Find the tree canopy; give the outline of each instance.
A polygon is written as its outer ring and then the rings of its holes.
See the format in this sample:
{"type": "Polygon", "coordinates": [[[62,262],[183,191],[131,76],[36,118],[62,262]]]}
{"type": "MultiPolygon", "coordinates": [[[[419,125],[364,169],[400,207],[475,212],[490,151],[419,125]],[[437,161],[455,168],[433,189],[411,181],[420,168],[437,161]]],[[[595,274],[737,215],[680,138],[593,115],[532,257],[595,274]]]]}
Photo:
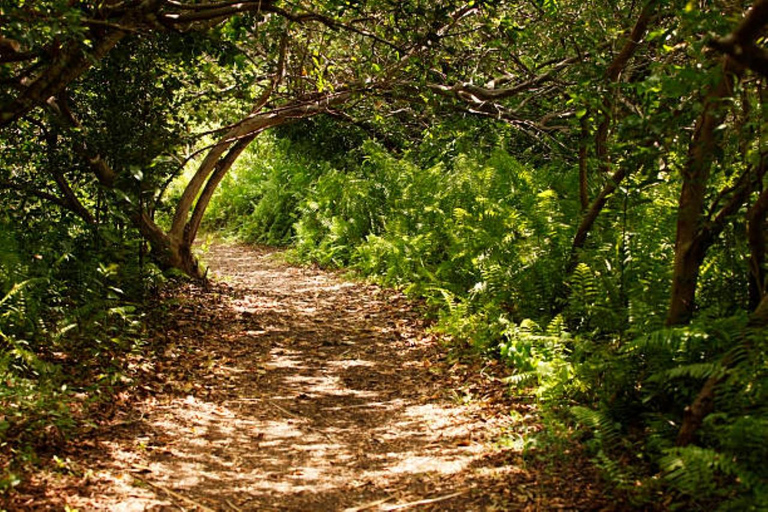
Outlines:
{"type": "MultiPolygon", "coordinates": [[[[566,387],[569,373],[582,387],[551,392],[552,402],[573,404],[577,420],[592,429],[599,460],[611,470],[618,430],[644,449],[642,457],[653,470],[664,471],[681,494],[695,497],[694,472],[711,474],[716,497],[759,507],[766,504],[765,472],[744,451],[767,428],[765,372],[767,191],[764,81],[768,74],[768,50],[764,47],[768,2],[622,0],[605,4],[564,0],[457,1],[327,0],[314,2],[201,0],[1,1],[0,6],[0,228],[0,241],[10,248],[0,261],[0,296],[42,272],[24,259],[35,253],[109,252],[94,259],[151,260],[161,269],[176,268],[197,279],[206,275],[192,249],[209,205],[214,204],[212,225],[224,226],[249,215],[260,215],[258,239],[295,245],[304,258],[334,265],[353,265],[392,284],[407,284],[439,306],[446,330],[458,337],[483,339],[483,350],[513,362],[521,382],[566,387]],[[227,199],[236,179],[256,181],[260,192],[242,203],[263,205],[252,211],[227,199]]],[[[74,279],[79,272],[58,261],[44,272],[59,283],[74,279]]],[[[7,327],[0,321],[3,344],[37,326],[7,327]]],[[[104,276],[100,285],[118,287],[104,276]]]]}

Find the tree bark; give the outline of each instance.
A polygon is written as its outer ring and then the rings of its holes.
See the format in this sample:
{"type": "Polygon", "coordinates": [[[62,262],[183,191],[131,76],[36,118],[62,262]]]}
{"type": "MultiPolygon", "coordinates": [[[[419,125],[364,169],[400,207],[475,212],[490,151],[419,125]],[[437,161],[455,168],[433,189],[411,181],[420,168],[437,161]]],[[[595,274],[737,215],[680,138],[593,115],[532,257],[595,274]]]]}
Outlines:
{"type": "Polygon", "coordinates": [[[241,139],[250,137],[251,132],[257,133],[269,127],[274,126],[283,122],[277,114],[271,112],[266,114],[253,114],[227,132],[216,145],[212,147],[185,188],[175,210],[172,226],[169,233],[172,238],[182,239],[187,224],[188,218],[197,197],[210,175],[216,168],[223,155],[241,139]]]}
{"type": "Polygon", "coordinates": [[[723,378],[722,376],[708,378],[693,403],[685,408],[683,420],[676,439],[676,446],[686,446],[690,444],[694,441],[696,432],[698,431],[707,415],[711,413],[714,407],[715,392],[717,385],[721,383],[723,378]]]}
{"type": "Polygon", "coordinates": [[[77,214],[80,218],[88,224],[93,226],[97,225],[95,219],[88,209],[83,205],[77,197],[64,176],[56,170],[50,169],[51,174],[64,199],[64,202],[70,210],[77,214]]]}
{"type": "Polygon", "coordinates": [[[627,168],[620,168],[611,175],[601,191],[593,201],[583,215],[572,243],[570,256],[566,270],[566,274],[571,274],[575,269],[578,263],[578,252],[585,245],[588,235],[606,204],[610,196],[618,187],[628,174],[627,168]]]}
{"type": "Polygon", "coordinates": [[[66,91],[63,91],[54,98],[52,97],[46,101],[49,109],[54,115],[57,120],[66,128],[73,128],[82,132],[75,135],[75,151],[87,160],[89,166],[96,177],[100,184],[106,188],[113,188],[117,175],[113,168],[98,154],[94,154],[90,149],[86,141],[87,133],[82,124],[71,109],[69,103],[66,91]]]}
{"type": "MultiPolygon", "coordinates": [[[[189,215],[197,197],[211,174],[227,160],[225,153],[235,148],[240,141],[246,140],[251,141],[256,135],[269,128],[298,119],[305,118],[324,112],[329,106],[337,104],[349,98],[349,93],[336,93],[310,102],[291,105],[261,114],[253,113],[242,122],[234,127],[210,150],[185,189],[176,208],[171,229],[169,235],[173,238],[180,240],[184,238],[184,233],[187,228],[189,215]]],[[[233,158],[226,166],[227,171],[234,162],[233,158]]],[[[203,211],[210,197],[204,202],[203,211]]],[[[240,155],[239,151],[235,157],[240,155]]]]}
{"type": "Polygon", "coordinates": [[[203,277],[192,250],[204,213],[218,185],[247,146],[262,132],[270,128],[292,121],[309,117],[325,112],[329,106],[335,105],[347,100],[352,95],[349,91],[331,94],[308,101],[280,108],[264,113],[254,113],[233,128],[210,150],[185,189],[176,208],[172,226],[168,233],[161,236],[148,227],[147,219],[137,219],[144,224],[147,237],[161,248],[160,257],[164,264],[178,268],[194,277],[203,277]]]}
{"type": "Polygon", "coordinates": [[[761,31],[768,21],[768,0],[756,0],[746,14],[737,28],[728,36],[710,41],[709,45],[724,53],[742,65],[768,78],[768,52],[755,44],[755,40],[761,35],[761,31]]]}
{"type": "Polygon", "coordinates": [[[751,308],[756,309],[766,294],[766,273],[765,266],[766,244],[765,238],[766,220],[768,216],[768,189],[764,189],[757,200],[748,211],[747,216],[748,241],[750,249],[749,273],[749,303],[751,308]]]}
{"type": "Polygon", "coordinates": [[[228,172],[236,160],[252,141],[256,138],[257,134],[253,134],[241,140],[233,146],[224,158],[220,160],[197,201],[193,213],[189,222],[185,227],[184,238],[184,244],[190,246],[194,241],[197,235],[204,213],[214,194],[217,187],[228,172]]]}
{"type": "MultiPolygon", "coordinates": [[[[686,446],[692,443],[705,418],[713,411],[717,388],[727,377],[727,373],[718,373],[707,379],[692,404],[685,409],[683,420],[676,441],[677,446],[686,446]]],[[[746,328],[739,336],[743,341],[750,331],[763,330],[768,326],[768,295],[765,295],[754,309],[746,328]]],[[[734,358],[727,354],[723,361],[724,372],[734,365],[734,358]]]]}
{"type": "MultiPolygon", "coordinates": [[[[59,93],[101,59],[122,39],[130,32],[144,33],[171,30],[183,31],[194,30],[205,30],[235,15],[252,12],[271,12],[297,22],[316,21],[327,24],[332,24],[328,18],[310,13],[295,15],[274,6],[272,0],[244,0],[239,2],[177,3],[172,4],[165,0],[143,0],[139,2],[117,2],[114,6],[103,3],[93,12],[82,11],[82,27],[93,44],[88,48],[78,40],[65,41],[59,49],[56,42],[36,53],[48,53],[53,56],[49,63],[33,63],[29,69],[38,68],[42,69],[33,80],[20,84],[24,90],[16,97],[0,105],[0,128],[6,126],[59,93]]],[[[11,61],[31,60],[35,53],[19,54],[15,52],[11,61]]],[[[12,43],[5,39],[6,46],[12,43]]]]}
{"type": "Polygon", "coordinates": [[[48,67],[30,83],[26,85],[23,93],[7,103],[0,106],[0,127],[6,126],[59,93],[74,80],[80,76],[96,62],[101,60],[127,33],[117,29],[108,29],[102,37],[98,38],[94,47],[87,55],[78,41],[71,41],[65,44],[48,67]]]}
{"type": "Polygon", "coordinates": [[[36,189],[30,186],[8,181],[0,181],[0,190],[5,189],[15,190],[38,198],[53,204],[63,209],[71,212],[79,216],[88,224],[97,224],[88,210],[81,210],[77,207],[80,206],[79,200],[76,205],[67,199],[42,191],[36,189]]]}
{"type": "Polygon", "coordinates": [[[715,129],[722,124],[725,118],[724,100],[732,94],[735,79],[741,68],[731,59],[725,58],[721,79],[708,93],[704,103],[704,109],[696,124],[694,133],[682,173],[683,183],[679,199],[672,289],[669,308],[665,323],[669,326],[684,324],[690,320],[695,307],[695,295],[700,269],[711,241],[711,233],[704,228],[706,191],[713,159],[714,151],[719,142],[715,129]]]}
{"type": "Polygon", "coordinates": [[[77,197],[65,177],[56,166],[55,157],[55,152],[58,141],[57,135],[53,133],[41,124],[41,128],[48,147],[48,160],[46,169],[52,177],[62,196],[63,204],[88,224],[93,226],[97,224],[93,216],[77,197]]]}
{"type": "Polygon", "coordinates": [[[589,205],[588,174],[588,144],[589,130],[588,113],[584,113],[586,114],[580,119],[581,137],[579,149],[579,195],[582,215],[588,209],[589,205]]]}
{"type": "MultiPolygon", "coordinates": [[[[586,155],[580,155],[580,197],[583,214],[572,243],[570,255],[566,268],[566,273],[570,274],[577,267],[579,250],[583,248],[588,235],[606,204],[609,197],[628,174],[628,169],[619,169],[610,174],[611,168],[607,145],[610,125],[613,119],[611,112],[613,108],[613,88],[620,79],[622,73],[636,52],[648,29],[649,24],[654,14],[658,0],[651,0],[645,4],[628,37],[622,48],[609,65],[605,73],[605,80],[608,86],[603,101],[603,118],[595,133],[595,152],[601,174],[609,175],[608,180],[599,194],[590,204],[588,203],[586,167],[586,155]]],[[[586,130],[582,124],[582,133],[586,130]]]]}
{"type": "Polygon", "coordinates": [[[137,227],[144,238],[151,243],[153,259],[164,269],[175,268],[196,279],[203,279],[204,274],[200,268],[199,263],[191,249],[191,244],[184,245],[180,239],[174,239],[164,232],[149,216],[146,211],[140,211],[131,216],[132,221],[137,227]]]}
{"type": "Polygon", "coordinates": [[[613,118],[612,112],[614,105],[614,88],[631,59],[635,54],[648,29],[649,24],[655,11],[657,0],[652,0],[646,3],[620,52],[614,58],[604,74],[608,87],[603,97],[602,114],[602,119],[596,131],[595,140],[595,149],[599,167],[602,172],[606,174],[610,172],[610,162],[608,148],[608,137],[613,118]]]}

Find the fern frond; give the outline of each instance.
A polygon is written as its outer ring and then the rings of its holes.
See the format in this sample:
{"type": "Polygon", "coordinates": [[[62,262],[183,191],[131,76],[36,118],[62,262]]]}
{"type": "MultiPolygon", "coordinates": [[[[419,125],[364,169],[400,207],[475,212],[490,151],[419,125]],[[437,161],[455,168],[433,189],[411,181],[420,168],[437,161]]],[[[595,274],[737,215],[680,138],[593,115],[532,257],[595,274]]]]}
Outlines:
{"type": "Polygon", "coordinates": [[[509,384],[512,388],[523,388],[534,383],[537,379],[539,373],[535,371],[530,371],[528,372],[523,372],[512,375],[503,379],[505,383],[509,384]]]}
{"type": "Polygon", "coordinates": [[[733,457],[709,448],[694,446],[669,448],[659,460],[659,465],[664,479],[678,491],[693,496],[704,497],[714,495],[719,487],[718,477],[728,477],[733,479],[747,490],[762,487],[765,483],[762,478],[745,468],[733,457]]]}
{"type": "Polygon", "coordinates": [[[725,370],[722,364],[718,362],[710,363],[699,363],[683,365],[679,366],[653,374],[646,380],[649,382],[665,383],[673,379],[688,378],[701,380],[709,378],[713,376],[720,376],[725,370]]]}
{"type": "Polygon", "coordinates": [[[602,412],[591,409],[581,406],[575,406],[570,408],[570,412],[574,416],[578,423],[587,428],[592,432],[596,439],[598,439],[604,447],[610,448],[617,444],[620,440],[622,435],[619,424],[602,412]]]}
{"type": "Polygon", "coordinates": [[[1,306],[12,298],[19,294],[19,293],[34,280],[30,279],[19,283],[15,283],[11,289],[0,301],[0,306],[1,306]]]}

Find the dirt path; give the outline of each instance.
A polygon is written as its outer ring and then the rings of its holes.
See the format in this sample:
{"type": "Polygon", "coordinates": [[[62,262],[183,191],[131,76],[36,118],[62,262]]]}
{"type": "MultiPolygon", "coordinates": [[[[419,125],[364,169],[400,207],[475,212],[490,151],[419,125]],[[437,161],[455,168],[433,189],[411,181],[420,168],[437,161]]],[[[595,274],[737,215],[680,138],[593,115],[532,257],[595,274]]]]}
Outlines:
{"type": "MultiPolygon", "coordinates": [[[[60,472],[38,478],[38,487],[46,488],[47,498],[16,503],[21,507],[62,508],[64,504],[81,511],[198,510],[242,511],[431,510],[589,509],[602,507],[589,470],[563,474],[522,468],[519,447],[494,445],[503,428],[536,428],[530,421],[513,425],[503,387],[493,376],[493,367],[465,369],[442,362],[443,349],[425,330],[419,315],[402,295],[369,285],[348,282],[331,273],[289,266],[277,260],[269,250],[216,244],[206,256],[217,282],[209,290],[187,289],[188,298],[169,298],[165,303],[163,332],[165,350],[156,361],[136,360],[136,371],[143,381],[93,440],[85,438],[77,450],[59,460],[60,472]]],[[[518,418],[527,408],[517,403],[518,418]]]]}

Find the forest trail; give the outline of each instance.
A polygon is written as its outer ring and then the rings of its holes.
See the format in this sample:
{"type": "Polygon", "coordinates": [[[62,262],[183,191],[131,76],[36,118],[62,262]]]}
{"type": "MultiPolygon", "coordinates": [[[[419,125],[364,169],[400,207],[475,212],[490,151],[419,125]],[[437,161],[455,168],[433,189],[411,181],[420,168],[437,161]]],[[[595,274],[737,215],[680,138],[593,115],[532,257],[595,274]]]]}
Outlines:
{"type": "Polygon", "coordinates": [[[346,281],[337,274],[285,264],[269,249],[214,244],[205,257],[215,277],[209,289],[189,288],[165,300],[159,358],[136,360],[137,392],[115,408],[108,424],[59,461],[62,471],[37,477],[40,494],[17,506],[61,509],[64,504],[80,511],[199,510],[235,511],[490,510],[596,509],[604,505],[592,471],[583,467],[536,469],[536,463],[524,467],[519,446],[502,447],[496,442],[505,428],[513,438],[538,427],[526,404],[514,403],[495,374],[503,375],[494,365],[470,368],[444,361],[445,350],[427,330],[418,312],[401,294],[366,284],[346,281]]]}

